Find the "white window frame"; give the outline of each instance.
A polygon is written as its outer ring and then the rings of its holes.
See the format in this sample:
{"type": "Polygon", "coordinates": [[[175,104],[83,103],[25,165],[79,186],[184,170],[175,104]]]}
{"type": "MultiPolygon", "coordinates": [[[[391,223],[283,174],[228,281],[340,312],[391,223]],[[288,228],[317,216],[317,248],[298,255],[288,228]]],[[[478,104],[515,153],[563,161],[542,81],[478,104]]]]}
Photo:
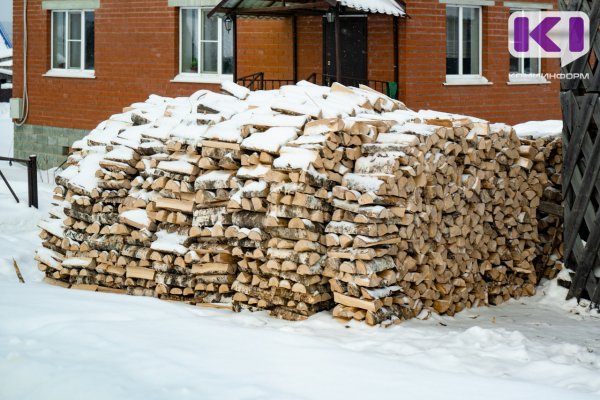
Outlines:
{"type": "Polygon", "coordinates": [[[446,81],[443,85],[492,85],[483,75],[483,17],[483,8],[479,5],[473,5],[455,4],[451,3],[446,5],[446,10],[450,7],[454,7],[458,8],[459,12],[458,18],[459,22],[458,42],[459,68],[458,74],[454,74],[446,75],[446,81]],[[479,74],[463,74],[463,62],[462,58],[463,50],[463,9],[467,8],[479,9],[479,62],[479,74]]]}
{"type": "MultiPolygon", "coordinates": [[[[517,57],[519,63],[518,72],[510,72],[510,61],[509,63],[509,75],[507,84],[511,85],[528,84],[546,84],[551,83],[545,79],[542,74],[542,60],[541,55],[537,57],[538,61],[538,72],[536,73],[525,74],[524,69],[525,57],[517,57]]],[[[509,11],[514,12],[537,11],[543,11],[538,8],[524,8],[514,9],[514,8],[509,11]]],[[[510,60],[510,54],[508,59],[510,60]]]]}
{"type": "MultiPolygon", "coordinates": [[[[201,62],[200,57],[202,42],[216,42],[213,40],[201,40],[203,17],[202,13],[212,9],[209,7],[180,7],[179,14],[179,44],[178,75],[170,82],[205,83],[221,83],[225,81],[233,81],[233,74],[222,74],[223,54],[223,31],[224,27],[223,18],[214,15],[212,18],[218,18],[218,26],[217,43],[218,49],[217,74],[209,73],[202,73],[200,66],[201,62]],[[198,72],[182,72],[182,37],[183,33],[182,24],[183,14],[182,10],[198,10],[198,36],[197,40],[198,44],[198,72]]],[[[234,53],[234,61],[236,55],[234,53]]],[[[233,34],[236,34],[234,30],[233,34]]]]}
{"type": "Polygon", "coordinates": [[[95,69],[85,69],[85,49],[86,43],[85,20],[85,16],[86,12],[91,12],[95,14],[95,9],[62,9],[60,10],[51,10],[50,43],[50,53],[51,57],[50,62],[50,70],[43,76],[54,77],[77,78],[95,78],[95,69]],[[74,12],[79,13],[81,20],[81,37],[80,41],[81,53],[80,68],[69,68],[69,42],[73,40],[69,40],[70,28],[70,13],[74,12]],[[56,13],[65,13],[65,68],[54,68],[54,17],[56,13]]]}

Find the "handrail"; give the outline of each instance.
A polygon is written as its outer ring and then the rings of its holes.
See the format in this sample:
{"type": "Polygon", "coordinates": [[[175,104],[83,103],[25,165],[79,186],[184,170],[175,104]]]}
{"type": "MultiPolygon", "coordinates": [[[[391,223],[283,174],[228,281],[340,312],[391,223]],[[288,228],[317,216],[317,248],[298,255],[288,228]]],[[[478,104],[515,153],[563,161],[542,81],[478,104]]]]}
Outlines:
{"type": "MultiPolygon", "coordinates": [[[[33,206],[38,209],[38,200],[37,177],[37,155],[31,155],[28,160],[13,158],[4,157],[0,157],[0,161],[16,162],[27,163],[28,185],[28,191],[29,207],[33,206]]],[[[15,199],[18,204],[19,200],[16,194],[10,185],[4,174],[0,170],[0,177],[4,182],[15,199]]]]}
{"type": "MultiPolygon", "coordinates": [[[[256,73],[241,77],[237,79],[238,83],[252,90],[274,90],[279,88],[284,85],[292,85],[296,83],[296,81],[292,79],[264,79],[265,73],[263,72],[256,72],[256,73]]],[[[308,76],[306,80],[315,84],[317,80],[317,73],[313,73],[308,76]]]]}
{"type": "MultiPolygon", "coordinates": [[[[237,82],[246,87],[252,90],[274,90],[279,88],[284,85],[294,84],[296,82],[291,79],[265,79],[265,72],[256,72],[256,73],[238,78],[237,82]]],[[[350,85],[357,86],[363,84],[391,97],[398,99],[398,91],[397,82],[391,82],[364,78],[342,77],[342,82],[350,82],[350,85]],[[395,91],[392,93],[391,83],[396,83],[395,91]]],[[[319,75],[321,76],[320,82],[322,85],[331,86],[336,80],[336,76],[327,74],[320,74],[313,72],[305,80],[317,84],[319,75]]]]}
{"type": "Polygon", "coordinates": [[[257,90],[255,86],[256,82],[260,82],[259,90],[260,89],[261,91],[264,87],[264,72],[258,72],[253,74],[238,78],[238,82],[242,82],[244,86],[251,89],[252,90],[257,90]],[[250,81],[247,83],[246,85],[246,81],[250,81]]]}
{"type": "Polygon", "coordinates": [[[13,158],[4,157],[0,156],[0,161],[16,162],[25,163],[29,162],[29,160],[13,158]]]}

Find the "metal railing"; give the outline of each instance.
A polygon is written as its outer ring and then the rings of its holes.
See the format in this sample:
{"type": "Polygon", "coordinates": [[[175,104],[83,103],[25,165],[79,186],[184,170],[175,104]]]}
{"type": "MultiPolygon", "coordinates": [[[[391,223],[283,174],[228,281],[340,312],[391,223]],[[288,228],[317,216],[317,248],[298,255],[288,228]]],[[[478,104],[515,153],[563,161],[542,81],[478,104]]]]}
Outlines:
{"type": "MultiPolygon", "coordinates": [[[[7,161],[10,163],[14,162],[25,163],[27,166],[28,188],[28,193],[29,207],[34,206],[32,207],[38,208],[38,199],[37,176],[37,156],[31,155],[28,160],[14,158],[0,157],[0,161],[7,161]]],[[[8,181],[0,169],[0,176],[8,188],[17,203],[20,203],[19,199],[8,181]]]]}
{"type": "MultiPolygon", "coordinates": [[[[265,79],[265,75],[264,72],[258,72],[253,74],[238,78],[237,83],[248,88],[252,90],[276,90],[283,86],[288,85],[292,85],[296,83],[296,81],[292,79],[265,79]]],[[[312,73],[306,80],[316,84],[316,73],[312,73]]]]}
{"type": "MultiPolygon", "coordinates": [[[[293,79],[265,79],[265,72],[258,72],[253,74],[238,78],[237,83],[252,90],[275,90],[285,85],[292,85],[296,83],[293,79]]],[[[369,79],[346,77],[342,77],[341,81],[344,84],[357,87],[361,84],[369,87],[398,100],[398,86],[397,82],[390,82],[386,81],[369,79]]],[[[313,83],[326,86],[330,86],[336,81],[336,77],[332,75],[312,73],[306,80],[313,83]]]]}

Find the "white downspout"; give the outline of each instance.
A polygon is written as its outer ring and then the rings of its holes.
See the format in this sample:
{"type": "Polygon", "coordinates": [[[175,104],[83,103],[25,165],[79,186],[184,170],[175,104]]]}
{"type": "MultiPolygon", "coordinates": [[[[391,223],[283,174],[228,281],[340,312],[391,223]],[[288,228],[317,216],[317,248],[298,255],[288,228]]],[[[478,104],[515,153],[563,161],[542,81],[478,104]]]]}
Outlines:
{"type": "Polygon", "coordinates": [[[23,109],[21,113],[23,116],[23,118],[15,123],[16,126],[22,126],[26,121],[28,117],[29,107],[28,97],[27,82],[27,49],[28,45],[27,43],[28,39],[27,26],[27,0],[23,0],[23,61],[23,109]]]}

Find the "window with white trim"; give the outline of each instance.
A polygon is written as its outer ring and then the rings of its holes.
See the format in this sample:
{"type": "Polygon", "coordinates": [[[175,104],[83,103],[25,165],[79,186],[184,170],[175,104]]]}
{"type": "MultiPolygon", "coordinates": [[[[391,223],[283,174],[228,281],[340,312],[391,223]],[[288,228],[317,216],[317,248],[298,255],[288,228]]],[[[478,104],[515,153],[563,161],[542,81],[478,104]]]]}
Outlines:
{"type": "MultiPolygon", "coordinates": [[[[538,57],[515,57],[509,54],[510,59],[509,66],[510,80],[513,81],[525,80],[529,78],[539,78],[541,74],[541,55],[538,57]]],[[[532,10],[510,10],[511,15],[516,12],[530,11],[532,10]]]]}
{"type": "Polygon", "coordinates": [[[180,8],[180,76],[192,78],[217,80],[222,79],[232,79],[234,63],[233,42],[234,29],[226,30],[222,18],[216,16],[208,17],[211,8],[180,8]]]}
{"type": "Polygon", "coordinates": [[[481,76],[482,72],[482,10],[480,6],[464,6],[448,5],[446,9],[446,75],[453,76],[481,76]]]}
{"type": "Polygon", "coordinates": [[[51,30],[51,65],[52,69],[57,70],[94,71],[94,12],[86,10],[68,10],[66,11],[52,11],[51,30]]]}

